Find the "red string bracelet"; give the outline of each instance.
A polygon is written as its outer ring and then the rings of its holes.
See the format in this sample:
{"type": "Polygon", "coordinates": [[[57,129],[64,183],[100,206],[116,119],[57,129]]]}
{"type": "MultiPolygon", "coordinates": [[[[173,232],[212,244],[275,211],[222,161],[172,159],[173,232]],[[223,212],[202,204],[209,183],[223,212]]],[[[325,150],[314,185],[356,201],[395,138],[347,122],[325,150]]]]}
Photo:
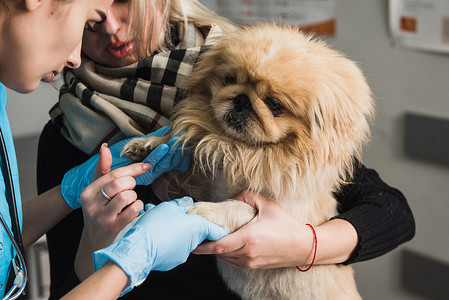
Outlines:
{"type": "Polygon", "coordinates": [[[297,269],[302,272],[306,272],[306,271],[310,270],[314,263],[316,258],[317,248],[317,236],[314,228],[311,224],[307,223],[306,225],[310,226],[311,230],[312,229],[314,236],[314,253],[312,261],[308,268],[304,270],[296,266],[297,269]]]}

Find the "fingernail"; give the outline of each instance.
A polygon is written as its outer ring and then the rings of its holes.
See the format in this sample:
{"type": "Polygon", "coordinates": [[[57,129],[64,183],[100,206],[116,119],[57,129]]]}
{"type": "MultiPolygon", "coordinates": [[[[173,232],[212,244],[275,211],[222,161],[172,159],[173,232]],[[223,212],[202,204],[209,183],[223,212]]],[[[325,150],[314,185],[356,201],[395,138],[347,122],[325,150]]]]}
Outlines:
{"type": "Polygon", "coordinates": [[[100,146],[99,153],[103,153],[102,152],[106,147],[107,149],[107,143],[104,143],[100,146]]]}
{"type": "Polygon", "coordinates": [[[146,171],[147,170],[151,169],[153,166],[151,163],[143,163],[142,165],[142,169],[146,171]]]}

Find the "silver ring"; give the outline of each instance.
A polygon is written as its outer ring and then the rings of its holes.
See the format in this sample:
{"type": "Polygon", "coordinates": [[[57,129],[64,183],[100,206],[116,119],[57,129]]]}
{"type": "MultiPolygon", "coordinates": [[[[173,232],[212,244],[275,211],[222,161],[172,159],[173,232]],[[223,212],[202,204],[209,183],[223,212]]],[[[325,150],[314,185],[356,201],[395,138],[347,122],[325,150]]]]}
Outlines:
{"type": "Polygon", "coordinates": [[[101,190],[101,194],[109,201],[110,201],[113,199],[108,195],[107,194],[104,190],[103,187],[101,190]]]}

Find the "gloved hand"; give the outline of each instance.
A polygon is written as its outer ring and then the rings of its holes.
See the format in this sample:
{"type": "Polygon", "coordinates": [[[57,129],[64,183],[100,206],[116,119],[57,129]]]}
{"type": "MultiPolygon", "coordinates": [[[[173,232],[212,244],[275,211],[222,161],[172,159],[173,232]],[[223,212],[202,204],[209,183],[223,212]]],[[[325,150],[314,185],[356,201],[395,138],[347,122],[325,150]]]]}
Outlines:
{"type": "Polygon", "coordinates": [[[182,149],[182,143],[175,144],[179,137],[178,135],[171,138],[167,144],[161,144],[151,153],[142,161],[145,163],[150,163],[154,166],[143,174],[136,177],[136,181],[137,185],[149,185],[160,176],[165,173],[172,170],[185,171],[189,168],[191,161],[191,157],[188,151],[182,149]],[[166,150],[166,154],[160,159],[157,157],[166,150]],[[152,156],[153,152],[160,152],[153,155],[152,156]]]}
{"type": "Polygon", "coordinates": [[[193,205],[193,201],[189,196],[180,199],[164,202],[148,211],[149,205],[145,206],[147,210],[127,233],[120,239],[107,248],[99,250],[93,253],[93,260],[96,271],[109,260],[121,267],[130,278],[130,285],[123,291],[122,295],[129,291],[146,278],[151,271],[167,271],[186,261],[190,253],[202,242],[207,239],[217,241],[229,233],[221,227],[208,221],[202,217],[194,214],[186,213],[193,205]]]}
{"type": "MultiPolygon", "coordinates": [[[[174,149],[170,149],[179,137],[175,136],[166,144],[161,144],[147,156],[143,162],[152,164],[153,168],[135,178],[138,185],[148,185],[164,173],[174,169],[182,171],[187,170],[190,164],[190,154],[182,150],[180,144],[177,144],[174,149]]],[[[64,176],[61,185],[61,189],[63,197],[69,206],[76,209],[81,207],[80,196],[81,192],[91,183],[99,156],[100,155],[96,154],[82,164],[71,169],[64,176]]],[[[135,161],[128,159],[124,156],[120,156],[120,153],[125,144],[136,137],[133,137],[119,142],[109,147],[113,159],[111,169],[112,170],[135,163],[135,161]]],[[[146,136],[165,136],[171,132],[171,128],[166,126],[146,136]]]]}

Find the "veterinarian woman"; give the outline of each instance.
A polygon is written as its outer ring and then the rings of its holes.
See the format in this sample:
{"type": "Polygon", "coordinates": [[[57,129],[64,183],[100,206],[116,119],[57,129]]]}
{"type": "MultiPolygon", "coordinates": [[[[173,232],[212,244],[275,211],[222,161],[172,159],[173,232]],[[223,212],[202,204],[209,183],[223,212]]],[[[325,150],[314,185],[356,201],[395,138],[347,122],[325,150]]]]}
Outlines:
{"type": "MultiPolygon", "coordinates": [[[[0,294],[3,299],[16,299],[23,291],[28,278],[22,250],[35,241],[76,207],[80,207],[82,202],[86,210],[102,211],[102,217],[112,219],[109,224],[121,227],[135,217],[144,206],[132,190],[136,182],[149,183],[159,174],[173,168],[185,168],[189,162],[176,151],[167,152],[170,145],[163,145],[156,154],[147,158],[146,163],[133,164],[125,159],[112,162],[111,151],[106,146],[102,146],[100,158],[94,157],[66,177],[62,186],[58,186],[25,203],[22,211],[17,164],[6,109],[6,86],[18,92],[30,92],[37,88],[40,81],[50,81],[63,67],[74,68],[79,67],[81,39],[84,27],[105,22],[111,0],[77,0],[69,1],[47,0],[1,0],[0,5],[0,115],[1,165],[2,169],[0,184],[0,294]],[[89,184],[92,179],[96,180],[87,187],[79,197],[81,190],[89,184]],[[124,166],[111,172],[111,167],[124,166]]],[[[185,261],[189,253],[206,238],[217,239],[226,234],[223,229],[195,215],[185,214],[192,203],[191,198],[183,198],[156,207],[146,212],[124,238],[112,245],[95,253],[94,260],[99,270],[68,294],[66,298],[89,299],[114,299],[133,288],[137,283],[145,278],[151,270],[168,270],[185,261]]],[[[103,228],[88,221],[89,230],[96,231],[103,228]]],[[[97,236],[105,233],[100,231],[97,236]]]]}
{"type": "MultiPolygon", "coordinates": [[[[141,135],[168,124],[173,104],[181,100],[179,88],[183,77],[189,73],[203,46],[212,43],[215,35],[235,27],[232,23],[212,13],[195,0],[127,0],[114,1],[105,22],[85,28],[82,48],[84,55],[81,67],[75,71],[67,70],[63,77],[65,84],[58,103],[50,112],[52,119],[43,130],[39,143],[38,176],[39,193],[42,193],[58,184],[69,169],[89,158],[104,141],[111,143],[128,136],[141,135]]],[[[390,251],[414,236],[414,219],[406,200],[400,191],[385,184],[373,170],[357,163],[354,184],[347,185],[337,197],[341,214],[334,219],[316,228],[319,249],[314,264],[336,263],[351,263],[373,258],[390,251]]],[[[258,207],[259,215],[245,227],[217,242],[200,245],[195,252],[219,254],[219,258],[231,264],[247,268],[264,268],[298,266],[305,269],[313,260],[314,240],[312,229],[293,219],[288,212],[270,200],[245,191],[238,198],[258,207]]],[[[148,281],[123,297],[126,299],[158,298],[169,299],[237,299],[225,287],[216,272],[214,257],[192,255],[186,263],[170,272],[150,273],[148,281]]],[[[79,210],[69,215],[47,234],[51,264],[51,299],[59,299],[72,286],[91,272],[83,262],[91,256],[76,255],[76,247],[87,235],[83,228],[83,213],[79,210]]],[[[136,188],[140,198],[145,202],[158,202],[151,190],[136,188]]]]}

